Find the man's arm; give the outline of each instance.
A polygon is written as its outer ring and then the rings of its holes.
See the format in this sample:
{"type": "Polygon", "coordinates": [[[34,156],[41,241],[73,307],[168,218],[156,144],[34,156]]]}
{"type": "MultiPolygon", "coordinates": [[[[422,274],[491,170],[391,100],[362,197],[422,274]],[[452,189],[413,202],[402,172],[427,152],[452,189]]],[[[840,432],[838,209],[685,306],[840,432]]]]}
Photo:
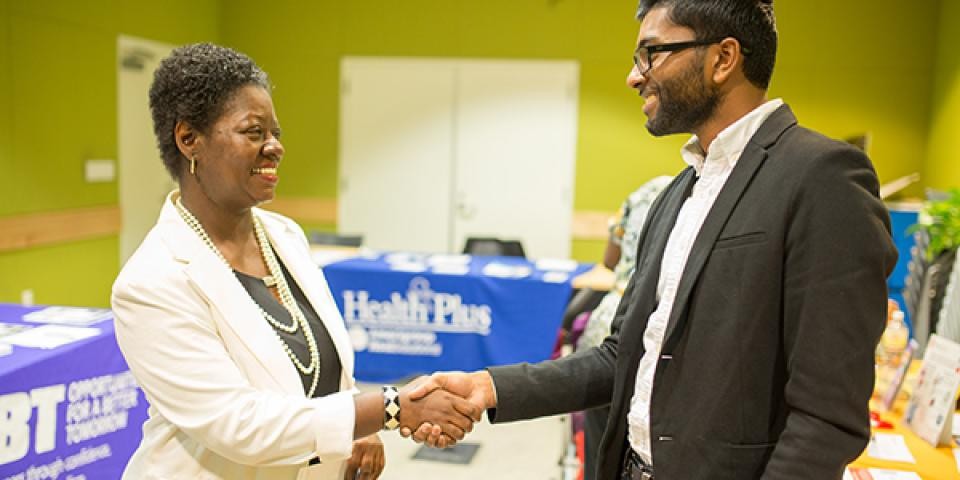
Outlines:
{"type": "Polygon", "coordinates": [[[844,466],[858,456],[869,439],[868,403],[874,383],[874,349],[884,326],[887,295],[886,279],[897,257],[890,238],[889,218],[885,208],[877,197],[878,181],[866,155],[852,149],[836,148],[809,164],[795,196],[785,245],[783,343],[788,372],[785,397],[789,411],[784,429],[763,475],[762,479],[840,478],[844,466]]]}

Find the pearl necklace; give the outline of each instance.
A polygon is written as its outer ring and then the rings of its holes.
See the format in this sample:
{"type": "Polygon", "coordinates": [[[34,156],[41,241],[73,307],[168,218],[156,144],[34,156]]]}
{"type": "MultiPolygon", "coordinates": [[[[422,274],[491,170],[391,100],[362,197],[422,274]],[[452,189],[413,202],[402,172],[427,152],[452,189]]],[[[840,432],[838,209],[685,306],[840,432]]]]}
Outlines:
{"type": "MultiPolygon", "coordinates": [[[[307,341],[310,358],[309,365],[304,365],[296,356],[285,340],[275,331],[286,354],[294,364],[298,371],[305,375],[312,375],[312,382],[306,397],[312,398],[317,386],[320,372],[320,360],[319,351],[311,327],[294,299],[291,291],[277,259],[270,245],[259,218],[253,215],[255,235],[261,254],[270,274],[264,281],[268,287],[276,286],[283,306],[290,313],[292,320],[292,325],[282,324],[257,304],[262,316],[272,325],[278,329],[291,334],[301,328],[307,341]]],[[[221,253],[198,220],[182,203],[182,197],[178,197],[174,203],[181,217],[226,266],[232,270],[231,265],[221,253]]]]}

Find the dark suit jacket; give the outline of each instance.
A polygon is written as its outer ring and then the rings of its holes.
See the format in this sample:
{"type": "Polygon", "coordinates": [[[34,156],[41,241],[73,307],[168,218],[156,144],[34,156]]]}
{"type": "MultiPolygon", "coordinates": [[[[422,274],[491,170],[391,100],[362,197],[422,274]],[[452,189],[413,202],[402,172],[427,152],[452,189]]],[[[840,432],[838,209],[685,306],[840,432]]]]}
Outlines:
{"type": "MultiPolygon", "coordinates": [[[[858,456],[869,439],[868,401],[874,382],[874,350],[886,320],[887,278],[897,257],[890,236],[888,213],[878,197],[878,181],[869,159],[859,150],[802,128],[785,105],[773,113],[750,140],[701,228],[686,264],[656,370],[651,403],[651,432],[654,469],[658,480],[840,479],[844,466],[858,456]]],[[[600,448],[598,479],[615,480],[627,447],[627,420],[646,324],[656,305],[656,287],[665,243],[696,174],[687,167],[653,205],[641,239],[636,272],[622,300],[611,336],[600,346],[553,362],[492,368],[499,406],[488,413],[495,423],[583,409],[610,403],[611,413],[600,448]]]]}

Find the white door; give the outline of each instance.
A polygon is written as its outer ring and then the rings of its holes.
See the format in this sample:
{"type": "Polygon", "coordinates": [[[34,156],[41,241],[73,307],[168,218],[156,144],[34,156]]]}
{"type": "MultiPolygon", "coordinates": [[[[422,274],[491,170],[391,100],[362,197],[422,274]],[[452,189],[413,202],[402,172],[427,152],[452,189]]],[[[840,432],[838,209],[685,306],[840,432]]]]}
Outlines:
{"type": "Polygon", "coordinates": [[[456,196],[453,247],[463,246],[467,237],[495,237],[521,240],[528,256],[535,258],[568,258],[570,251],[577,122],[578,83],[579,71],[577,62],[543,61],[470,61],[460,63],[457,115],[456,196]]]}
{"type": "Polygon", "coordinates": [[[445,252],[449,247],[451,206],[451,159],[453,138],[451,106],[454,98],[454,70],[451,65],[429,60],[401,59],[367,59],[347,58],[341,63],[340,157],[340,180],[338,196],[338,230],[342,233],[363,234],[365,246],[382,249],[434,252],[445,252]]]}
{"type": "Polygon", "coordinates": [[[491,236],[521,240],[530,257],[569,257],[577,110],[578,68],[574,61],[510,61],[419,59],[346,58],[342,64],[342,80],[340,138],[340,191],[338,197],[338,229],[343,233],[362,233],[368,246],[381,249],[444,252],[460,251],[467,236],[491,236]]]}
{"type": "Polygon", "coordinates": [[[173,46],[121,35],[118,39],[118,154],[119,172],[118,176],[119,202],[122,214],[122,225],[120,237],[120,260],[121,266],[136,249],[155,222],[165,196],[175,185],[163,166],[154,136],[149,106],[148,94],[154,71],[162,59],[170,53],[173,46]]]}

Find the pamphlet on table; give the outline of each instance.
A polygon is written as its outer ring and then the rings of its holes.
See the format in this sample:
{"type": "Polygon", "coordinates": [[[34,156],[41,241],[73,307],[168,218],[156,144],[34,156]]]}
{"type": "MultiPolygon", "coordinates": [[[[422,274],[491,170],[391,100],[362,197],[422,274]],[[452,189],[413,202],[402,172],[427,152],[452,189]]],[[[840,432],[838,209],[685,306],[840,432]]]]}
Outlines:
{"type": "Polygon", "coordinates": [[[920,437],[935,447],[943,445],[950,445],[952,438],[952,422],[960,380],[960,344],[935,334],[930,337],[919,375],[904,417],[905,423],[920,437]]]}

